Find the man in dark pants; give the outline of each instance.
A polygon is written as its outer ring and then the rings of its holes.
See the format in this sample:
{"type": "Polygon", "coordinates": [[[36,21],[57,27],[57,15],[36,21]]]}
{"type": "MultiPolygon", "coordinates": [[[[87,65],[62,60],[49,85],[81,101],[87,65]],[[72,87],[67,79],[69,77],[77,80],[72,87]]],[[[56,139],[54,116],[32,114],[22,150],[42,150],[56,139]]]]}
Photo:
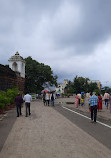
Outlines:
{"type": "Polygon", "coordinates": [[[30,103],[27,102],[25,103],[26,107],[26,118],[28,114],[31,115],[30,110],[30,103]]]}
{"type": "Polygon", "coordinates": [[[91,122],[94,123],[92,122],[96,123],[97,113],[98,97],[94,94],[93,93],[93,96],[91,92],[91,96],[89,100],[89,104],[91,109],[91,122]],[[94,116],[94,122],[93,119],[93,114],[94,116]]]}
{"type": "Polygon", "coordinates": [[[26,94],[23,99],[25,101],[26,109],[26,118],[28,116],[28,112],[30,116],[31,115],[30,110],[30,103],[32,100],[32,96],[28,94],[26,94]]]}
{"type": "Polygon", "coordinates": [[[55,95],[53,91],[50,95],[51,105],[54,106],[54,103],[55,95]]]}
{"type": "Polygon", "coordinates": [[[17,116],[18,118],[21,114],[22,116],[21,110],[21,106],[23,102],[22,96],[21,96],[19,92],[15,99],[17,112],[17,116]]]}

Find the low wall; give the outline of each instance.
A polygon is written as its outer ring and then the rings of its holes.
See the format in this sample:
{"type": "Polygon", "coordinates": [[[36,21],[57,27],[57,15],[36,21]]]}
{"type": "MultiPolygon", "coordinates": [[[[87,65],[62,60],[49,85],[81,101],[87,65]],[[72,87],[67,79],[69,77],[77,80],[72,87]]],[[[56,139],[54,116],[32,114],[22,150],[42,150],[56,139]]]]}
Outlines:
{"type": "Polygon", "coordinates": [[[19,77],[17,77],[16,82],[17,87],[18,86],[20,91],[22,92],[20,93],[24,93],[25,83],[25,78],[19,77]]]}
{"type": "Polygon", "coordinates": [[[5,91],[8,89],[15,87],[13,86],[18,86],[19,90],[23,93],[24,91],[25,83],[25,79],[19,76],[17,75],[19,74],[17,74],[8,67],[5,66],[0,64],[0,90],[5,91]]]}

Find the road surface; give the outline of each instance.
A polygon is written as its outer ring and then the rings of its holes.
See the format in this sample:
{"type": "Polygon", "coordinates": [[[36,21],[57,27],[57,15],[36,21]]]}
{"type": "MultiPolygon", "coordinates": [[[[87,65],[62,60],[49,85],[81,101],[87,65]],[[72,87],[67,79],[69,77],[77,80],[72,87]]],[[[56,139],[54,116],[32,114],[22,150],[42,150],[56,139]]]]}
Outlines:
{"type": "Polygon", "coordinates": [[[109,158],[111,157],[110,143],[109,134],[111,133],[111,129],[98,123],[96,124],[91,124],[89,119],[76,114],[64,108],[59,105],[55,105],[55,107],[48,106],[44,106],[41,101],[31,103],[31,117],[25,117],[25,106],[22,110],[23,115],[17,119],[15,111],[8,113],[6,117],[5,116],[1,122],[0,120],[0,126],[2,130],[2,134],[0,131],[0,137],[4,135],[4,138],[6,135],[6,140],[5,140],[0,153],[0,158],[31,158],[29,157],[36,158],[95,158],[93,157],[102,158],[106,157],[109,158]],[[9,132],[5,134],[5,130],[9,127],[9,132]],[[7,128],[2,124],[7,121],[7,128]],[[8,127],[11,121],[12,121],[11,125],[8,127]]]}

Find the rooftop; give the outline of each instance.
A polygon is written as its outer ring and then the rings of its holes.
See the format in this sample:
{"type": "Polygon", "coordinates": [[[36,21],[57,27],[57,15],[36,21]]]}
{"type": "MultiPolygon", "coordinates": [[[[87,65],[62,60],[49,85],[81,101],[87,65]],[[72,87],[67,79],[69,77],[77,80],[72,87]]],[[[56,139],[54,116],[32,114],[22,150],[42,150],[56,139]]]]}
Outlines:
{"type": "Polygon", "coordinates": [[[18,52],[16,52],[14,56],[13,56],[7,61],[20,61],[25,62],[23,58],[23,57],[20,56],[18,52]]]}

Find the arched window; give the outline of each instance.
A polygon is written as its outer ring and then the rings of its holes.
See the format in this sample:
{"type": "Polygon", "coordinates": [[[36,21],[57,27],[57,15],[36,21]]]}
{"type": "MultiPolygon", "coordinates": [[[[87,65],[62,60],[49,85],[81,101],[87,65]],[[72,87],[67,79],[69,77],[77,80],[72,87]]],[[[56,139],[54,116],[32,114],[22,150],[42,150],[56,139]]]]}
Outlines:
{"type": "Polygon", "coordinates": [[[18,66],[16,62],[14,62],[12,66],[12,70],[14,71],[18,71],[18,66]]]}

